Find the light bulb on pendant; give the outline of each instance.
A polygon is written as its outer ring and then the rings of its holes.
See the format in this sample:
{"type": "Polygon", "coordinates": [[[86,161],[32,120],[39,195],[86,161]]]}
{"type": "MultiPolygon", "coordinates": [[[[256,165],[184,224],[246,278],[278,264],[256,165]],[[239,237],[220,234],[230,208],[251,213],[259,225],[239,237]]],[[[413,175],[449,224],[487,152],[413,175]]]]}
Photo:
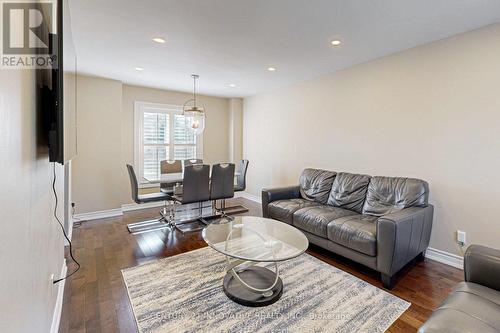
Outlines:
{"type": "Polygon", "coordinates": [[[199,135],[204,131],[206,114],[204,108],[197,105],[196,86],[196,80],[200,77],[194,74],[192,75],[194,82],[193,99],[187,101],[184,105],[183,110],[183,114],[185,118],[188,129],[189,127],[193,131],[195,135],[199,135]]]}
{"type": "Polygon", "coordinates": [[[191,123],[191,128],[195,130],[199,128],[199,121],[197,120],[193,120],[192,125],[191,123]]]}

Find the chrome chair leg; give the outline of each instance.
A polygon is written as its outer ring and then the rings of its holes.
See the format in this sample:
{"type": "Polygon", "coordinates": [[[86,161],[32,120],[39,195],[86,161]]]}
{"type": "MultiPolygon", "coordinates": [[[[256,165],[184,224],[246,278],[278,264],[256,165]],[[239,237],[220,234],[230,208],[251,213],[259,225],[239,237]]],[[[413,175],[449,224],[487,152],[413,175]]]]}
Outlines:
{"type": "Polygon", "coordinates": [[[249,212],[249,209],[246,207],[242,205],[237,205],[233,206],[224,207],[225,213],[231,215],[244,213],[249,212]]]}
{"type": "Polygon", "coordinates": [[[189,219],[184,221],[175,222],[175,210],[176,212],[175,206],[178,202],[174,201],[174,207],[173,211],[174,213],[172,217],[171,223],[172,227],[176,229],[182,233],[183,234],[191,232],[195,232],[204,229],[205,226],[209,224],[209,222],[203,218],[203,202],[199,202],[197,207],[195,206],[194,210],[198,210],[198,217],[193,219],[189,219]],[[192,229],[183,229],[179,227],[182,225],[189,224],[196,223],[194,222],[199,222],[203,224],[202,226],[192,229]]]}
{"type": "Polygon", "coordinates": [[[220,214],[220,217],[231,221],[234,220],[234,217],[229,215],[228,214],[226,210],[226,201],[225,199],[221,199],[220,209],[219,207],[218,209],[216,203],[215,206],[215,211],[220,214]]]}
{"type": "Polygon", "coordinates": [[[215,215],[217,213],[216,204],[216,200],[213,200],[211,201],[212,205],[212,215],[215,215]]]}
{"type": "Polygon", "coordinates": [[[174,227],[174,223],[176,211],[176,206],[175,208],[176,203],[174,199],[173,201],[169,201],[169,224],[173,227],[174,227]]]}
{"type": "Polygon", "coordinates": [[[169,214],[168,210],[167,209],[167,201],[164,201],[164,204],[162,210],[160,210],[161,219],[159,220],[163,220],[167,223],[169,222],[169,218],[168,218],[167,214],[169,214]]]}
{"type": "Polygon", "coordinates": [[[153,231],[155,231],[167,228],[171,228],[172,226],[167,215],[168,213],[166,208],[167,206],[167,201],[164,201],[164,205],[162,210],[160,210],[160,218],[155,219],[151,220],[136,222],[128,224],[127,227],[130,233],[135,234],[143,233],[153,231]]]}

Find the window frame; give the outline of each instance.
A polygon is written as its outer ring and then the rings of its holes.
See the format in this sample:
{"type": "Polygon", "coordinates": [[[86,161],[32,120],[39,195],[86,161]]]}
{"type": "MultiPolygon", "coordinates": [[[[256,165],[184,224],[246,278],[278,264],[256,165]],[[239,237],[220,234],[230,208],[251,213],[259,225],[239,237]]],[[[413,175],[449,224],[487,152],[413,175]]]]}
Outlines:
{"type": "MultiPolygon", "coordinates": [[[[157,187],[160,182],[148,182],[143,176],[144,151],[143,132],[143,116],[145,112],[149,112],[153,110],[155,112],[169,114],[169,150],[173,153],[175,145],[173,137],[174,132],[173,129],[174,123],[173,119],[175,114],[182,114],[182,106],[166,104],[136,101],[134,104],[134,168],[136,172],[140,188],[157,187]]],[[[196,136],[196,159],[203,159],[203,133],[196,136]]],[[[191,146],[191,144],[179,144],[176,146],[191,146]]]]}

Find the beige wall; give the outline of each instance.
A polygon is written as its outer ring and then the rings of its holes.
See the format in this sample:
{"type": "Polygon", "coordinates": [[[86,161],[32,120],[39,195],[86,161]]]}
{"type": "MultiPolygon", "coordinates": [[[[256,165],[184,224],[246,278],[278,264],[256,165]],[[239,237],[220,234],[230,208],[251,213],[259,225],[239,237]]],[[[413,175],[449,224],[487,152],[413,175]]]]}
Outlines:
{"type": "Polygon", "coordinates": [[[77,108],[78,112],[77,124],[78,142],[78,155],[72,160],[72,180],[73,200],[76,204],[76,212],[89,212],[121,207],[122,187],[124,175],[121,155],[122,143],[121,116],[122,83],[118,81],[84,76],[78,76],[77,108]]]}
{"type": "Polygon", "coordinates": [[[434,223],[430,247],[459,254],[455,241],[455,231],[459,229],[467,231],[468,243],[479,243],[499,247],[498,206],[500,199],[500,24],[412,49],[320,78],[269,93],[247,98],[244,102],[244,157],[252,161],[248,173],[248,191],[258,196],[262,188],[297,183],[299,173],[305,166],[376,175],[403,176],[422,178],[430,183],[431,201],[435,206],[434,223]]]}
{"type": "MultiPolygon", "coordinates": [[[[120,82],[96,77],[78,76],[77,92],[78,108],[78,155],[73,162],[73,199],[76,204],[76,213],[83,213],[120,208],[122,204],[131,203],[129,178],[125,167],[126,163],[134,164],[134,105],[135,101],[176,105],[183,105],[185,101],[191,98],[192,94],[127,85],[120,82]]],[[[229,99],[201,95],[198,99],[205,105],[207,112],[206,128],[203,135],[203,144],[204,160],[210,164],[229,160],[229,133],[231,125],[229,119],[229,99]]],[[[239,136],[241,141],[241,129],[239,129],[239,136]]],[[[154,188],[148,191],[158,191],[154,188]]]]}
{"type": "MultiPolygon", "coordinates": [[[[37,149],[37,113],[35,107],[35,87],[34,70],[0,70],[0,170],[1,176],[0,209],[2,213],[0,233],[0,268],[0,332],[49,332],[59,285],[53,285],[50,276],[59,278],[63,261],[63,241],[59,226],[52,216],[54,201],[51,188],[53,166],[49,163],[46,149],[37,149]]],[[[60,202],[58,213],[59,217],[63,218],[62,193],[64,175],[62,166],[57,166],[56,172],[58,179],[57,186],[60,202]]]]}
{"type": "Polygon", "coordinates": [[[242,159],[243,143],[242,137],[243,125],[243,100],[240,98],[231,98],[229,101],[229,162],[236,162],[242,159]]]}

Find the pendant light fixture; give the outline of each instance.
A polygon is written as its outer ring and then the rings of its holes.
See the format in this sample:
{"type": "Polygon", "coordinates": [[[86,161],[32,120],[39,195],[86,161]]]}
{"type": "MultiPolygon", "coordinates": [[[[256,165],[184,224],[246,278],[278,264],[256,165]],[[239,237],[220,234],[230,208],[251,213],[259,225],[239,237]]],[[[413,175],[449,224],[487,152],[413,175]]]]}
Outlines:
{"type": "Polygon", "coordinates": [[[194,74],[190,76],[193,78],[193,98],[187,101],[186,102],[183,107],[183,114],[185,118],[187,126],[193,131],[195,135],[199,135],[204,131],[205,125],[205,121],[206,115],[204,106],[199,106],[197,102],[196,89],[196,81],[199,77],[199,75],[194,74]]]}

